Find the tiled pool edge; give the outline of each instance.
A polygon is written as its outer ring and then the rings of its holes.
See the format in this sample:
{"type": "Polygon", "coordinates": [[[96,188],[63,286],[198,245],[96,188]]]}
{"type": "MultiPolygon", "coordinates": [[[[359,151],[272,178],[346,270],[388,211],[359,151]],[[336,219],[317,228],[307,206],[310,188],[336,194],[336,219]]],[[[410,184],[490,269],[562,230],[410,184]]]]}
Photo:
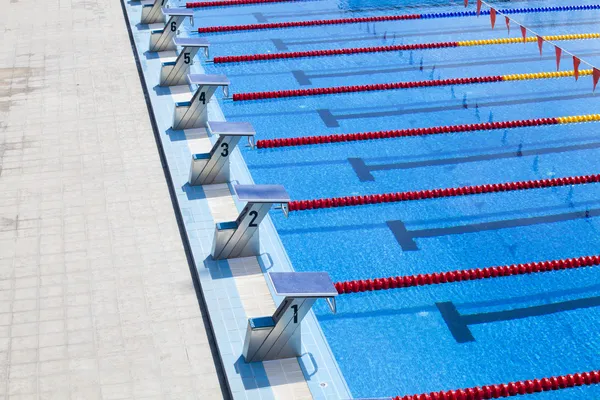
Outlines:
{"type": "MultiPolygon", "coordinates": [[[[185,185],[191,155],[183,134],[172,137],[168,135],[173,107],[171,96],[162,96],[154,89],[159,76],[160,60],[154,57],[147,57],[143,49],[147,48],[149,32],[147,28],[140,30],[138,24],[141,8],[138,2],[129,1],[125,4],[135,43],[135,50],[138,54],[154,112],[155,121],[159,131],[167,166],[175,187],[178,206],[182,214],[185,231],[189,241],[198,277],[209,313],[210,322],[215,333],[215,338],[230,390],[234,398],[274,398],[273,392],[261,364],[248,365],[240,361],[243,337],[246,327],[246,319],[229,265],[226,261],[214,261],[209,256],[214,222],[202,188],[190,188],[185,185]],[[247,389],[253,385],[257,388],[250,393],[247,389]],[[244,378],[243,373],[252,376],[244,378]],[[231,318],[223,319],[226,314],[231,318]]],[[[352,397],[315,316],[311,311],[303,325],[303,356],[298,360],[313,397],[319,399],[342,399],[352,397]]],[[[270,254],[273,265],[265,267],[263,256],[259,257],[263,275],[268,268],[274,271],[293,271],[292,267],[271,219],[267,218],[261,227],[261,255],[270,254]]],[[[253,183],[250,173],[238,149],[231,157],[233,179],[243,183],[253,183]]],[[[209,109],[212,120],[225,120],[217,102],[210,102],[209,109]]],[[[197,62],[192,68],[197,72],[202,72],[201,64],[197,62]]],[[[274,298],[277,303],[282,299],[274,298]]],[[[269,290],[273,293],[269,283],[269,290]]]]}

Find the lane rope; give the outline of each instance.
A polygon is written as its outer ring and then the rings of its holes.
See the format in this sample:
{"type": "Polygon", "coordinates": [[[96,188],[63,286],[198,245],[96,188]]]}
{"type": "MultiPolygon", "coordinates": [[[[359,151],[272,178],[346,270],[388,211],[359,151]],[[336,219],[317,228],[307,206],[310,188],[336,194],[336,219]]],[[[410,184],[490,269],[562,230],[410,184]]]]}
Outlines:
{"type": "Polygon", "coordinates": [[[484,400],[496,398],[503,398],[542,392],[558,390],[580,386],[588,386],[600,383],[600,371],[596,370],[591,370],[593,371],[554,376],[547,378],[528,380],[516,381],[505,384],[483,385],[485,386],[453,390],[401,396],[396,396],[391,400],[484,400]]]}
{"type": "MultiPolygon", "coordinates": [[[[460,17],[472,17],[477,15],[476,11],[460,11],[453,12],[395,15],[349,18],[283,22],[252,24],[221,26],[215,26],[198,28],[198,33],[208,33],[240,31],[274,29],[302,27],[347,24],[352,24],[368,22],[398,21],[403,20],[430,19],[460,17]]],[[[508,9],[498,11],[507,14],[541,13],[546,12],[579,11],[600,9],[600,5],[582,5],[578,6],[563,6],[508,9]]],[[[240,4],[263,3],[272,2],[293,2],[289,0],[228,0],[240,4]]],[[[212,2],[187,3],[186,7],[190,8],[197,7],[208,7],[197,4],[216,3],[223,3],[229,1],[210,1],[212,2]],[[195,6],[187,6],[191,4],[195,6]]],[[[480,11],[480,15],[490,15],[490,10],[480,11]]]]}
{"type": "Polygon", "coordinates": [[[558,178],[549,178],[538,180],[532,180],[487,184],[473,185],[457,187],[432,189],[391,193],[350,196],[291,201],[288,205],[290,212],[297,211],[358,206],[376,204],[412,201],[429,199],[454,197],[492,193],[520,191],[536,189],[590,184],[600,182],[600,174],[591,175],[573,176],[558,178]]]}
{"type": "Polygon", "coordinates": [[[256,141],[256,148],[276,148],[351,142],[356,141],[390,139],[395,138],[410,137],[465,132],[484,131],[504,129],[512,129],[535,126],[556,125],[593,122],[600,121],[600,114],[589,114],[585,115],[532,119],[504,121],[431,127],[421,128],[412,128],[370,132],[348,133],[298,137],[270,139],[264,139],[256,141]]]}
{"type": "Polygon", "coordinates": [[[595,266],[600,265],[600,259],[598,255],[574,258],[562,259],[497,266],[423,274],[348,281],[338,282],[334,284],[339,294],[347,294],[371,291],[390,290],[418,286],[433,285],[465,281],[469,281],[538,273],[595,266]]]}
{"type": "Polygon", "coordinates": [[[186,3],[186,8],[197,8],[220,7],[226,6],[247,5],[251,4],[274,3],[281,3],[285,2],[294,3],[298,3],[307,1],[309,0],[221,0],[217,1],[190,2],[186,3]]]}
{"type": "MultiPolygon", "coordinates": [[[[247,62],[298,58],[317,57],[371,53],[412,50],[420,50],[446,48],[468,47],[473,46],[514,44],[523,43],[525,39],[519,38],[503,38],[499,39],[490,39],[459,41],[445,42],[438,42],[414,44],[381,46],[369,47],[314,50],[291,52],[267,53],[258,54],[225,56],[214,57],[212,61],[216,64],[240,62],[247,62]]],[[[543,36],[543,40],[552,41],[579,40],[595,39],[600,37],[600,33],[589,33],[585,34],[577,34],[555,35],[543,36]]],[[[537,43],[537,37],[527,37],[524,42],[531,43],[537,43]]]]}
{"type": "MultiPolygon", "coordinates": [[[[530,73],[489,76],[444,79],[402,82],[348,86],[285,90],[258,92],[241,93],[233,95],[233,101],[248,101],[266,99],[329,95],[348,93],[392,90],[425,87],[434,87],[456,85],[529,80],[546,79],[570,77],[574,76],[575,72],[573,69],[569,71],[530,73]]],[[[592,75],[593,69],[579,70],[579,76],[592,75]]]]}

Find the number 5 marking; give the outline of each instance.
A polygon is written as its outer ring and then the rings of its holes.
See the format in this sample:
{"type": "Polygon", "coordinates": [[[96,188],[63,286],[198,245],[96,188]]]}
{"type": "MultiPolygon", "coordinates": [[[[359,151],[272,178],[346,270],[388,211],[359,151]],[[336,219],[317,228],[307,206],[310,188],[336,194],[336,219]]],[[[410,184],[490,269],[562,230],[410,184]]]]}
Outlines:
{"type": "Polygon", "coordinates": [[[186,64],[190,64],[191,60],[190,55],[190,53],[186,53],[188,52],[184,53],[184,63],[186,64]]]}

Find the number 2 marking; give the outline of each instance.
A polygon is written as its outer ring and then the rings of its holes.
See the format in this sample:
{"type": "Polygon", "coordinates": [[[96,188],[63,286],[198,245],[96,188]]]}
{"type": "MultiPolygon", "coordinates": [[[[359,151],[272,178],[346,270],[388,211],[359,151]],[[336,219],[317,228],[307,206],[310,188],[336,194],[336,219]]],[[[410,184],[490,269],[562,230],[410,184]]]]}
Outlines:
{"type": "Polygon", "coordinates": [[[252,211],[248,214],[253,217],[252,218],[250,222],[249,227],[257,227],[257,223],[256,225],[255,221],[257,219],[258,215],[257,211],[252,211]]]}
{"type": "Polygon", "coordinates": [[[290,307],[294,310],[293,321],[294,323],[298,323],[298,305],[293,305],[290,307]]]}

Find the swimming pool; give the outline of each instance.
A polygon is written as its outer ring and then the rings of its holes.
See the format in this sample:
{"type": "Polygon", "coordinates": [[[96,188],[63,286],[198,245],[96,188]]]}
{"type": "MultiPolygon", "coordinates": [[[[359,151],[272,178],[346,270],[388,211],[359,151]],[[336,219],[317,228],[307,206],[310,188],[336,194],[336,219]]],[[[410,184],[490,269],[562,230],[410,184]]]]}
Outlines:
{"type": "MultiPolygon", "coordinates": [[[[346,295],[338,299],[338,314],[331,314],[326,304],[318,304],[314,310],[354,397],[381,397],[451,389],[577,372],[600,368],[600,270],[588,268],[508,278],[346,295]]],[[[271,216],[296,271],[327,271],[335,281],[404,275],[594,255],[600,251],[598,184],[377,205],[295,212],[286,219],[277,212],[271,216]]],[[[270,149],[244,150],[243,155],[256,183],[282,183],[294,199],[349,196],[599,173],[597,123],[585,123],[270,149]]],[[[241,102],[224,101],[220,104],[228,121],[251,121],[259,139],[280,138],[589,114],[597,113],[599,102],[589,77],[487,83],[241,102]]],[[[555,71],[554,49],[547,45],[540,57],[536,43],[388,52],[239,63],[206,65],[207,73],[225,73],[231,81],[233,93],[555,71]]],[[[215,56],[503,38],[508,35],[501,17],[492,31],[488,16],[353,24],[207,34],[215,56]]],[[[416,13],[462,12],[462,2],[441,5],[433,1],[408,1],[399,6],[390,1],[312,1],[198,10],[195,17],[197,27],[416,13]]],[[[600,14],[596,11],[568,11],[564,12],[513,14],[514,19],[544,35],[599,32],[600,14]]],[[[560,45],[595,65],[600,65],[600,40],[566,40],[560,45]]],[[[600,397],[600,386],[591,386],[537,394],[530,396],[551,399],[587,399],[600,397]]],[[[553,1],[495,1],[500,8],[531,8],[566,4],[553,1]]],[[[572,69],[570,58],[564,56],[561,69],[572,69]]],[[[520,31],[513,26],[510,37],[520,37],[520,31]]],[[[587,0],[567,4],[596,4],[587,0]]]]}

